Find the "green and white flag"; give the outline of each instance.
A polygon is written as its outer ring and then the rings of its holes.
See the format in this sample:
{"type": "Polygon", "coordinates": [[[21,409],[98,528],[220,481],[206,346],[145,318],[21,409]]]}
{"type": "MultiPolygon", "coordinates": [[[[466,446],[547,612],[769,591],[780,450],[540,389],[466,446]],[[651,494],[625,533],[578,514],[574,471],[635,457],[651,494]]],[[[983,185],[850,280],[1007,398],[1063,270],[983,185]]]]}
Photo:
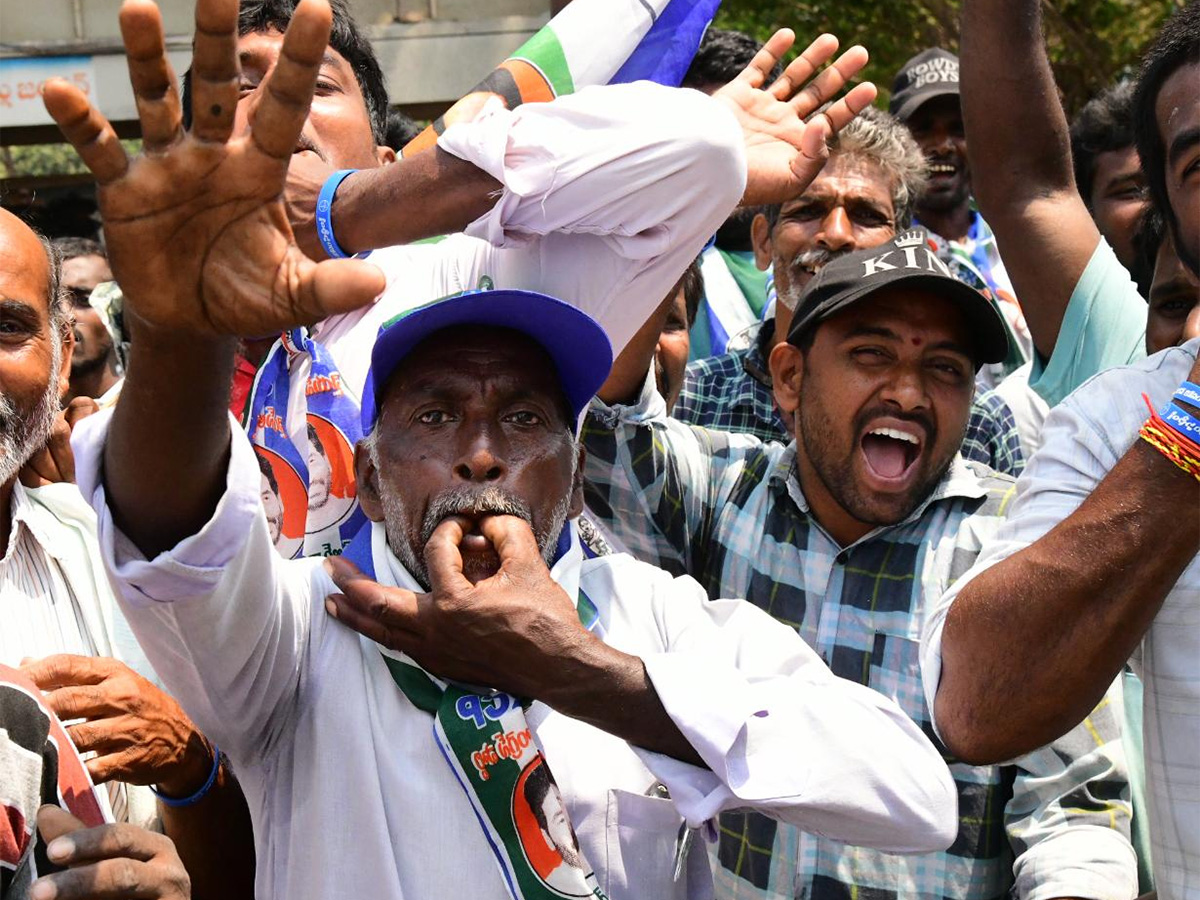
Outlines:
{"type": "Polygon", "coordinates": [[[544,102],[587,86],[647,80],[678,87],[694,56],[701,39],[718,8],[720,0],[574,0],[471,91],[404,148],[403,155],[410,156],[434,146],[438,135],[453,123],[472,120],[491,97],[499,97],[509,109],[526,102],[544,102]]]}

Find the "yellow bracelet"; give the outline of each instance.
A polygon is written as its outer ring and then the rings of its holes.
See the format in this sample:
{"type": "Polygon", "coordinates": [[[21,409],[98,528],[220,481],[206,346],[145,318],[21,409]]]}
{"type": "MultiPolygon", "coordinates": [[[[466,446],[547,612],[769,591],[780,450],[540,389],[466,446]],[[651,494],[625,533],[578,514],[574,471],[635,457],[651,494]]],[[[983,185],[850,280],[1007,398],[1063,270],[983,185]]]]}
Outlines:
{"type": "Polygon", "coordinates": [[[1143,426],[1140,432],[1140,437],[1156,449],[1179,468],[1200,480],[1200,460],[1184,449],[1177,440],[1173,440],[1171,436],[1156,426],[1153,420],[1148,420],[1143,426]]]}

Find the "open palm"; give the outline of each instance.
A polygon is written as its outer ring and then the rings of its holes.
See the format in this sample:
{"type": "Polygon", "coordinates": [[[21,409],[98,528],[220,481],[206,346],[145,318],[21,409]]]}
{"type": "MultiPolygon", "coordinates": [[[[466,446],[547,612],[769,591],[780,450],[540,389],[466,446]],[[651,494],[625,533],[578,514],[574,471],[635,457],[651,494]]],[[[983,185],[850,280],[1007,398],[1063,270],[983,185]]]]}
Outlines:
{"type": "Polygon", "coordinates": [[[744,131],[749,176],[742,205],[780,204],[801,195],[816,177],[828,156],[827,141],[873,101],[877,92],[869,81],[855,86],[835,102],[830,102],[868,62],[867,50],[854,45],[825,70],[820,69],[838,51],[838,38],[826,33],[817,38],[769,85],[765,84],[770,72],[795,41],[791,29],[781,29],[771,37],[743,72],[713,95],[733,111],[744,131]],[[814,116],[826,102],[831,105],[814,116]]]}
{"type": "Polygon", "coordinates": [[[307,114],[332,17],[326,0],[301,0],[289,26],[278,63],[263,88],[248,133],[232,136],[240,76],[237,55],[237,0],[198,0],[192,76],[193,127],[184,131],[175,78],[166,57],[161,17],[151,0],[126,0],[119,17],[144,139],[143,153],[130,161],[108,122],[76,88],[58,80],[46,84],[45,106],[98,180],[98,198],[112,269],[130,306],[149,326],[187,333],[260,336],[363,305],[383,290],[384,278],[376,267],[350,260],[314,263],[296,247],[281,198],[288,164],[307,114]]]}

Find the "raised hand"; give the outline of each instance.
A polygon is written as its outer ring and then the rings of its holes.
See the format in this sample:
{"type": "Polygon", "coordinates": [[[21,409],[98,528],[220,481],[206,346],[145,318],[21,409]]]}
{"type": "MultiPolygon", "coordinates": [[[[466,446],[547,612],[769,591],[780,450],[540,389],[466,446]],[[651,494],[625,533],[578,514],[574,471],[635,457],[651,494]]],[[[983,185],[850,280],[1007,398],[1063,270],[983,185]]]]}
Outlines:
{"type": "Polygon", "coordinates": [[[134,897],[150,900],[188,900],[191,896],[190,880],[170,838],[127,824],[86,828],[82,822],[58,807],[46,805],[37,814],[38,829],[47,846],[48,859],[66,871],[41,877],[33,883],[29,895],[32,900],[122,900],[134,897]]]}
{"type": "Polygon", "coordinates": [[[22,670],[45,694],[46,703],[64,723],[79,719],[66,730],[80,753],[96,752],[85,764],[95,784],[115,780],[141,785],[155,784],[169,796],[188,797],[203,785],[213,763],[211,747],[175,700],[118,660],[61,654],[22,664],[22,670]]]}
{"type": "Polygon", "coordinates": [[[47,109],[98,180],[98,197],[112,269],[138,319],[154,327],[186,334],[259,336],[368,304],[384,287],[384,278],[377,268],[354,260],[313,263],[296,247],[281,197],[289,162],[308,110],[332,19],[326,0],[300,0],[286,34],[280,58],[251,115],[248,132],[232,136],[240,79],[237,51],[238,0],[198,0],[192,74],[193,127],[184,131],[175,76],[166,58],[161,17],[152,0],[124,0],[120,23],[144,138],[143,153],[130,161],[111,126],[78,89],[58,79],[47,83],[43,97],[47,109]]]}
{"type": "Polygon", "coordinates": [[[339,557],[330,557],[325,564],[341,593],[331,595],[326,602],[327,611],[348,626],[383,645],[407,654],[438,677],[505,690],[518,696],[543,697],[543,687],[557,684],[556,671],[584,645],[596,643],[581,625],[574,602],[550,576],[529,524],[514,516],[488,516],[478,526],[495,549],[501,564],[496,574],[473,585],[463,574],[462,544],[465,520],[449,517],[437,527],[427,543],[424,553],[432,588],[424,594],[379,585],[359,573],[351,563],[339,557]]]}
{"type": "Polygon", "coordinates": [[[777,30],[740,75],[713,95],[732,109],[743,128],[747,149],[748,179],[742,205],[779,204],[799,196],[817,176],[828,157],[828,140],[874,100],[876,87],[867,81],[854,87],[822,113],[813,115],[822,105],[832,100],[868,62],[867,50],[854,45],[820,74],[815,74],[838,51],[838,39],[829,33],[819,36],[771,85],[764,87],[768,75],[796,38],[790,29],[777,30]]]}

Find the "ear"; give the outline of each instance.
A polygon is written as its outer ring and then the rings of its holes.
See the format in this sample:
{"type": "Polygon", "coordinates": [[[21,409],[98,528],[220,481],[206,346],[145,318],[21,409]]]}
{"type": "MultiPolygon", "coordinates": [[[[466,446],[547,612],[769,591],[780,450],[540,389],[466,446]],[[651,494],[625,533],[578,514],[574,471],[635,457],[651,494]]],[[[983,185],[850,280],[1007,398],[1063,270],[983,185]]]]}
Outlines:
{"type": "Polygon", "coordinates": [[[765,215],[761,213],[755,215],[751,225],[751,239],[757,268],[765,272],[771,266],[773,256],[771,246],[771,228],[765,215]]]}
{"type": "Polygon", "coordinates": [[[67,396],[70,389],[70,377],[72,357],[76,342],[74,328],[67,324],[61,329],[61,358],[59,370],[57,374],[58,382],[58,390],[60,401],[67,396]]]}
{"type": "Polygon", "coordinates": [[[775,399],[781,410],[790,414],[799,408],[801,383],[803,378],[804,358],[803,352],[787,341],[782,341],[773,348],[769,358],[769,363],[775,399]]]}
{"type": "Polygon", "coordinates": [[[370,521],[377,522],[385,521],[378,480],[379,473],[371,458],[371,454],[368,449],[365,440],[360,440],[355,447],[354,464],[358,499],[364,513],[370,521]]]}
{"type": "Polygon", "coordinates": [[[571,487],[571,496],[568,514],[568,520],[576,518],[583,512],[585,503],[584,498],[584,469],[586,461],[586,452],[581,442],[579,442],[577,452],[577,465],[571,487]]]}
{"type": "Polygon", "coordinates": [[[381,165],[387,165],[396,161],[397,157],[396,151],[391,147],[384,145],[378,145],[375,151],[377,159],[381,165]]]}

